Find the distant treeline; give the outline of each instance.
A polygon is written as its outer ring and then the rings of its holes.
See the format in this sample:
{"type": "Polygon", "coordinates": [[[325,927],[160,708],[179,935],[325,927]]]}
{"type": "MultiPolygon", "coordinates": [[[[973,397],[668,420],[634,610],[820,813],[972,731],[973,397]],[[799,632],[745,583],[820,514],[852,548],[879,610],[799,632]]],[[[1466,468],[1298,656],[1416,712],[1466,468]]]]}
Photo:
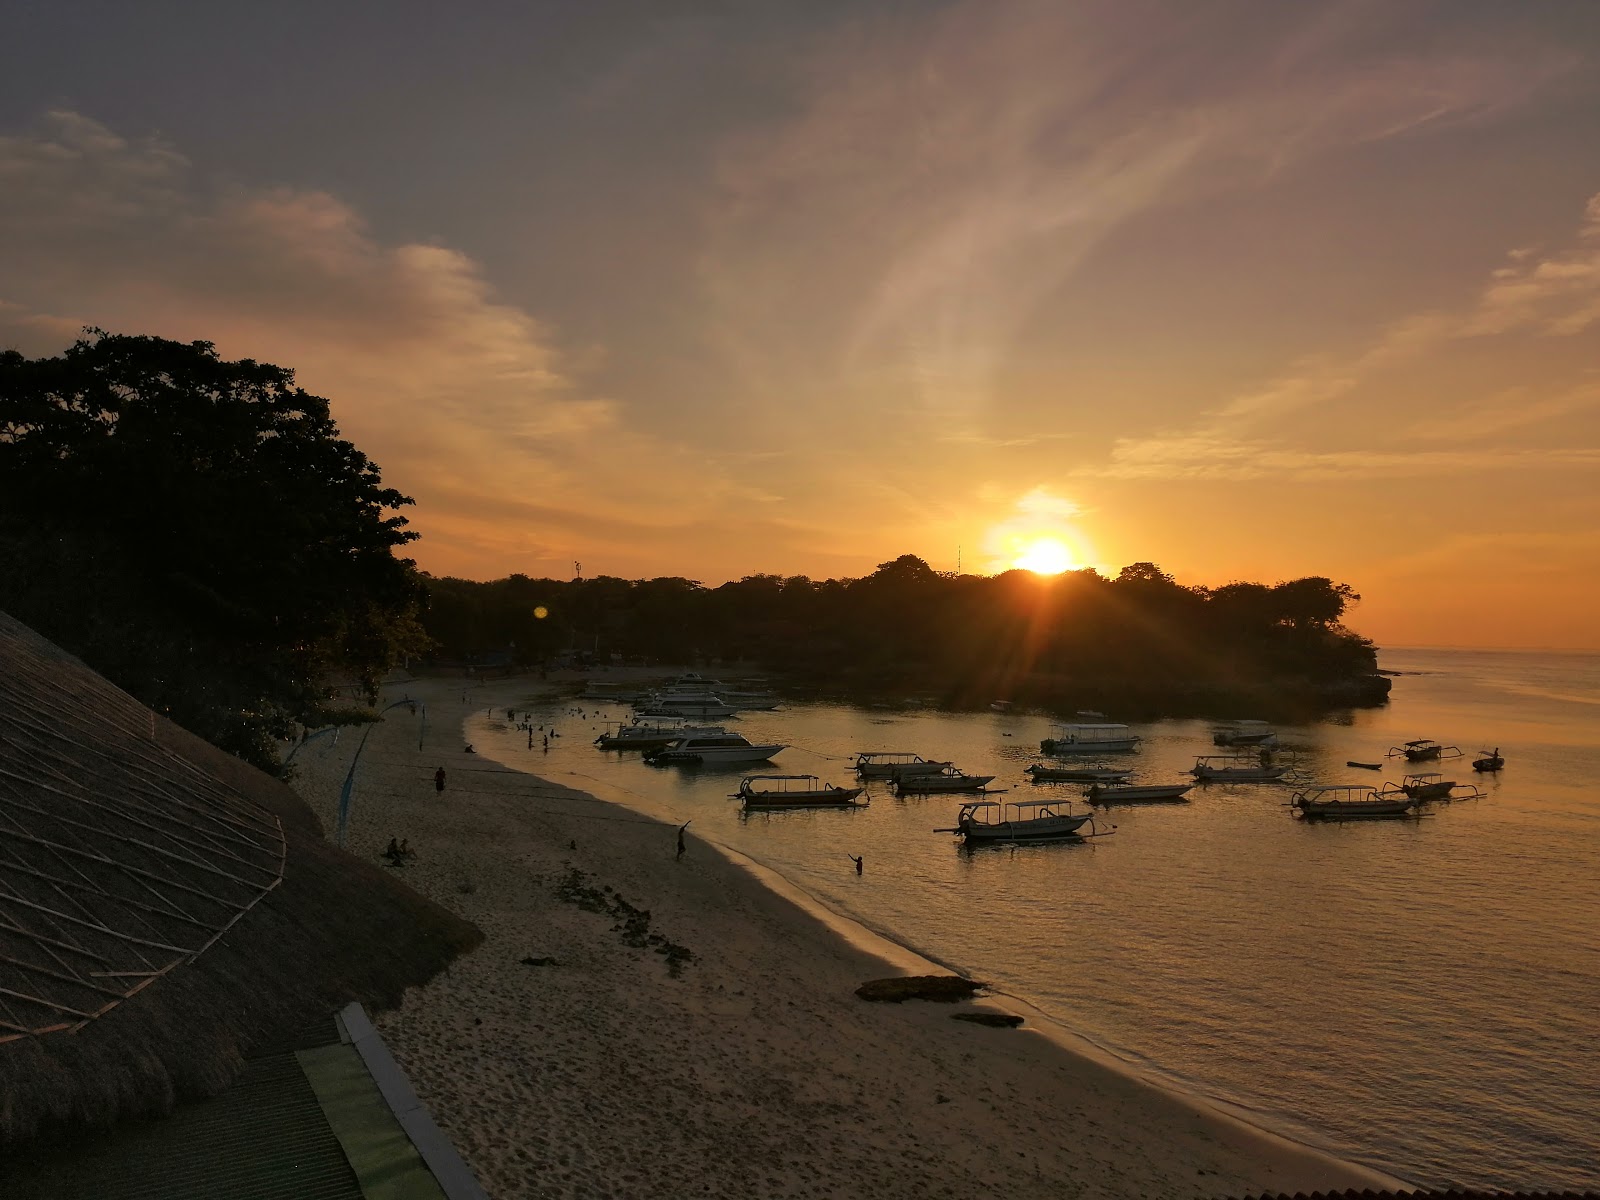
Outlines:
{"type": "Polygon", "coordinates": [[[760,574],[711,588],[686,578],[552,580],[516,575],[488,583],[431,578],[421,622],[442,658],[468,662],[508,656],[520,664],[545,664],[574,655],[679,663],[741,660],[781,674],[792,683],[841,694],[913,692],[956,705],[999,699],[1042,704],[1112,704],[1127,715],[1194,712],[1249,700],[1270,707],[1378,702],[1388,691],[1377,671],[1373,645],[1340,624],[1347,607],[1359,598],[1349,586],[1320,576],[1269,585],[1239,581],[1215,588],[1182,586],[1152,563],[1133,563],[1111,580],[1090,569],[1046,578],[1018,569],[994,577],[941,574],[915,555],[902,555],[863,578],[819,580],[760,574]]]}

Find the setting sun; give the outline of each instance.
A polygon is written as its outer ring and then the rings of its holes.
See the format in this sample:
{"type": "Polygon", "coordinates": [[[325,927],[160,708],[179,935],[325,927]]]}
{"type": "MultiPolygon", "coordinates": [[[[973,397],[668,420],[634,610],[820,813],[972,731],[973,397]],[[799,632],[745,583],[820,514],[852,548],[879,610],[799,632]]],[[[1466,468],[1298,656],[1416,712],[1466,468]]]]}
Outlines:
{"type": "Polygon", "coordinates": [[[1045,575],[1062,573],[1073,566],[1072,554],[1063,542],[1055,538],[1044,537],[1033,541],[1025,551],[1013,560],[1012,566],[1045,575]]]}

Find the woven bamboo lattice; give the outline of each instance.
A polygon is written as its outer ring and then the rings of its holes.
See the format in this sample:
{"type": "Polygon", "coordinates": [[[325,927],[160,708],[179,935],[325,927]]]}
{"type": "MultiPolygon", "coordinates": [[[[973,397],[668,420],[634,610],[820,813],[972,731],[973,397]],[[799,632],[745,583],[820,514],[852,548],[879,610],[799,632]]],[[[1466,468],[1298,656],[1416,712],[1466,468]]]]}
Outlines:
{"type": "Polygon", "coordinates": [[[63,691],[48,661],[0,638],[0,1041],[78,1029],[204,951],[282,881],[285,847],[279,820],[156,743],[151,712],[98,677],[86,683],[81,668],[71,691],[63,691]]]}

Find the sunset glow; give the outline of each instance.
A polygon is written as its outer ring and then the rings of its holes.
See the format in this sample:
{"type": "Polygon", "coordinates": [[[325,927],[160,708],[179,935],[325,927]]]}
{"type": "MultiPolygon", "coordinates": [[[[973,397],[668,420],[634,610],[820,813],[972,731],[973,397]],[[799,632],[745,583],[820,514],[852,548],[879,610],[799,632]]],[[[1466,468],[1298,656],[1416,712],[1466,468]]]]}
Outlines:
{"type": "Polygon", "coordinates": [[[1042,575],[1059,574],[1074,567],[1073,557],[1066,545],[1056,538],[1044,537],[1034,541],[1025,552],[1013,560],[1013,567],[1029,570],[1042,575]]]}

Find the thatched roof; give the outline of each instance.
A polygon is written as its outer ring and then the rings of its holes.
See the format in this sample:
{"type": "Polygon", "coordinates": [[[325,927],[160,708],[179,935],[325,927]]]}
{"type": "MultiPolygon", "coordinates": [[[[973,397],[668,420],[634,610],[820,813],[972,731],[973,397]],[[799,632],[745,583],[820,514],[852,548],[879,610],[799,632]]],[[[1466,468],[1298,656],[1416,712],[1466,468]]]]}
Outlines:
{"type": "Polygon", "coordinates": [[[1285,1193],[1263,1194],[1246,1198],[1246,1200],[1600,1200],[1596,1193],[1567,1191],[1509,1192],[1451,1188],[1446,1190],[1351,1190],[1290,1194],[1285,1193]]]}
{"type": "Polygon", "coordinates": [[[323,1018],[353,999],[373,1008],[392,1007],[406,987],[423,983],[482,937],[475,928],[411,892],[399,880],[326,844],[314,817],[288,788],[173,726],[31,631],[0,612],[0,1078],[0,1145],[137,1115],[163,1115],[179,1100],[217,1094],[234,1079],[251,1049],[323,1018]]]}

